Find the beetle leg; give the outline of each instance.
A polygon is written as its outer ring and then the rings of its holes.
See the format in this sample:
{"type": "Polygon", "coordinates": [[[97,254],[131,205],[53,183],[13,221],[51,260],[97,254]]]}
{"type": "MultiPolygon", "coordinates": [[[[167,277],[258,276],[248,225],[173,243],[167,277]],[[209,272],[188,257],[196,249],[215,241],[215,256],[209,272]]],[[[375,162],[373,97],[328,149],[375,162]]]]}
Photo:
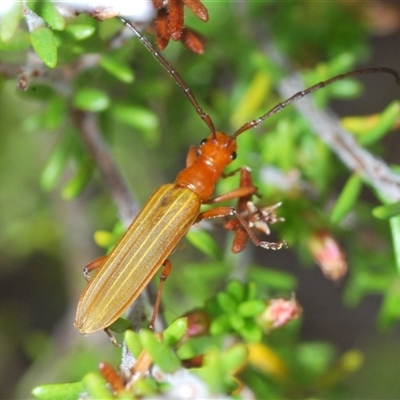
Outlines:
{"type": "Polygon", "coordinates": [[[154,324],[158,314],[159,309],[161,302],[161,297],[164,285],[164,284],[170,273],[172,269],[172,263],[167,259],[166,259],[163,264],[163,268],[160,277],[160,284],[157,293],[157,295],[152,314],[149,326],[150,330],[154,328],[154,324]]]}
{"type": "Polygon", "coordinates": [[[261,247],[265,249],[279,250],[283,247],[287,247],[287,241],[275,242],[260,241],[254,233],[246,220],[234,209],[234,214],[237,219],[241,225],[246,231],[250,239],[251,239],[255,246],[257,246],[261,247]]]}
{"type": "Polygon", "coordinates": [[[250,186],[246,187],[240,187],[238,188],[221,195],[203,203],[204,204],[211,204],[224,201],[245,197],[251,195],[256,195],[257,193],[257,187],[253,186],[250,186]]]}
{"type": "Polygon", "coordinates": [[[113,335],[109,329],[110,328],[104,328],[104,331],[107,335],[111,341],[113,345],[117,347],[121,347],[121,345],[117,340],[114,335],[113,335]]]}
{"type": "Polygon", "coordinates": [[[91,281],[90,280],[90,278],[89,273],[95,270],[100,269],[105,262],[108,257],[109,256],[103,256],[94,260],[88,264],[83,268],[83,274],[87,282],[91,281]]]}
{"type": "MultiPolygon", "coordinates": [[[[230,220],[225,223],[223,227],[228,230],[235,231],[235,235],[232,247],[232,252],[236,253],[242,251],[245,247],[249,237],[255,245],[268,249],[279,249],[288,244],[284,241],[280,242],[269,242],[259,240],[251,228],[255,228],[266,234],[270,233],[268,225],[283,220],[275,215],[275,210],[280,204],[268,207],[257,207],[252,201],[252,195],[258,195],[257,188],[253,184],[249,168],[244,167],[240,169],[240,186],[236,189],[215,198],[206,203],[214,203],[236,198],[238,199],[236,208],[230,207],[219,207],[200,213],[196,222],[205,219],[230,216],[235,216],[235,220],[230,220]]],[[[235,170],[225,177],[235,174],[239,170],[235,170]]]]}
{"type": "Polygon", "coordinates": [[[246,201],[250,201],[253,195],[260,197],[257,187],[253,185],[250,168],[246,167],[242,167],[227,174],[223,174],[222,177],[225,178],[235,175],[236,173],[240,171],[240,179],[239,188],[233,190],[229,192],[222,195],[216,197],[204,203],[206,204],[211,204],[215,203],[234,199],[238,199],[238,204],[237,209],[245,208],[246,201]]]}

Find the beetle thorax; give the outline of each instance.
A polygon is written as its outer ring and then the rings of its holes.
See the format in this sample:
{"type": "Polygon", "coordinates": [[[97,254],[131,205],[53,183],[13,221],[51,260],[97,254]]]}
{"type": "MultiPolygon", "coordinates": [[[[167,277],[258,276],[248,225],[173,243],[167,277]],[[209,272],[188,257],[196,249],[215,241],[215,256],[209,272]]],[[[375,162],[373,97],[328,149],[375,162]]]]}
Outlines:
{"type": "Polygon", "coordinates": [[[214,191],[214,186],[220,178],[226,166],[230,164],[236,156],[236,141],[231,139],[229,136],[221,132],[216,132],[215,135],[210,135],[207,139],[203,140],[197,150],[198,154],[194,162],[185,169],[179,173],[175,182],[177,185],[187,187],[192,190],[200,197],[203,202],[211,198],[214,191]]]}

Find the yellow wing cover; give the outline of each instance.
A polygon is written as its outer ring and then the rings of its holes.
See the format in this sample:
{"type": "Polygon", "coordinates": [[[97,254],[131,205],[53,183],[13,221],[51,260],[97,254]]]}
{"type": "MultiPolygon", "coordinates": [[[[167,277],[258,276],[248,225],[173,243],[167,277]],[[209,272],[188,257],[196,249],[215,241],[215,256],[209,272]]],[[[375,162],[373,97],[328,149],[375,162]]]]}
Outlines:
{"type": "Polygon", "coordinates": [[[199,199],[189,188],[178,188],[173,184],[168,184],[160,187],[153,194],[109,255],[105,263],[89,282],[80,297],[77,310],[75,325],[81,333],[89,334],[105,328],[114,322],[140,294],[189,229],[196,219],[199,213],[201,203],[199,199]]]}

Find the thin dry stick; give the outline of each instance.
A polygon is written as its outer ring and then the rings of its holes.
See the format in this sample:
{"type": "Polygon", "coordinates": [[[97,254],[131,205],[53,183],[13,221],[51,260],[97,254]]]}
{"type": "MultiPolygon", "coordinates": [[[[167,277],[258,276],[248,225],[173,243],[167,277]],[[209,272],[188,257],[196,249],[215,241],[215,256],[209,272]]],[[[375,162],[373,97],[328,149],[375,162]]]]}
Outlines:
{"type": "MultiPolygon", "coordinates": [[[[316,135],[330,147],[350,170],[359,173],[365,180],[370,185],[381,195],[390,201],[396,201],[400,200],[400,175],[393,172],[384,161],[377,158],[358,144],[353,135],[344,129],[342,127],[338,118],[331,112],[318,109],[314,106],[311,98],[305,98],[294,105],[308,121],[316,135]]],[[[303,86],[299,75],[296,74],[284,79],[279,83],[278,88],[281,96],[285,98],[291,93],[301,90],[303,86]]]]}
{"type": "Polygon", "coordinates": [[[109,190],[109,192],[117,208],[119,216],[125,227],[128,227],[139,210],[138,203],[133,198],[118,169],[110,153],[108,148],[101,135],[98,127],[98,123],[96,115],[92,113],[79,111],[74,111],[74,117],[75,121],[82,138],[90,154],[93,158],[109,190]]]}

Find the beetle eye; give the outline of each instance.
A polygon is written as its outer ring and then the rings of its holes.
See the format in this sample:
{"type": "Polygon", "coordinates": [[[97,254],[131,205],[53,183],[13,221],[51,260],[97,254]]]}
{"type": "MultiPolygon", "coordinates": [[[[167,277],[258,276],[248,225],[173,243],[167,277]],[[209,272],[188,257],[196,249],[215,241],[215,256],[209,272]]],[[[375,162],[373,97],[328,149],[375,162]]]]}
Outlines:
{"type": "Polygon", "coordinates": [[[203,146],[207,141],[207,139],[203,139],[202,141],[201,139],[200,146],[203,146]]]}
{"type": "Polygon", "coordinates": [[[236,159],[237,157],[237,153],[236,152],[232,152],[231,155],[231,157],[232,161],[236,159]]]}

